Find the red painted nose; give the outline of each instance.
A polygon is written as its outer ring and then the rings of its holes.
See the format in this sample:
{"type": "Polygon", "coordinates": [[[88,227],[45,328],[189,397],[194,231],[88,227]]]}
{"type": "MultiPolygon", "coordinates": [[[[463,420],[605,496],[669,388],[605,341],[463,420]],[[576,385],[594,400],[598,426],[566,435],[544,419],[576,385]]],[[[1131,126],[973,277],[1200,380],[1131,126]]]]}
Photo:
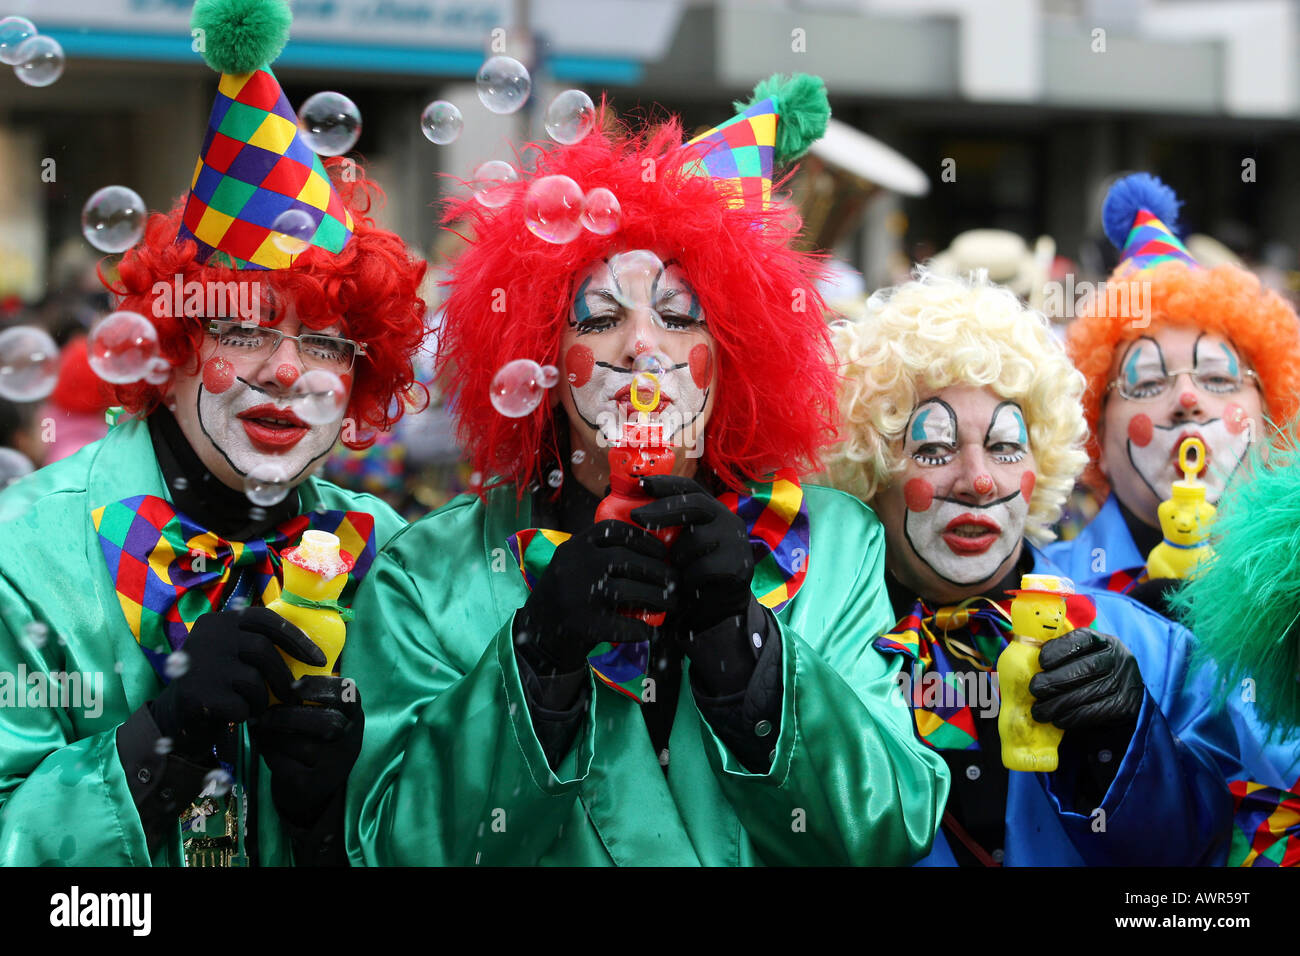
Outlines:
{"type": "Polygon", "coordinates": [[[276,378],[280,385],[286,388],[290,387],[295,383],[299,376],[299,370],[294,366],[286,363],[279,366],[276,371],[276,378]]]}
{"type": "Polygon", "coordinates": [[[993,491],[994,484],[993,479],[987,475],[979,475],[974,480],[973,485],[976,492],[982,495],[988,494],[993,491]]]}
{"type": "Polygon", "coordinates": [[[1179,402],[1182,407],[1189,409],[1197,405],[1198,401],[1197,396],[1191,392],[1185,392],[1180,395],[1179,402]]]}

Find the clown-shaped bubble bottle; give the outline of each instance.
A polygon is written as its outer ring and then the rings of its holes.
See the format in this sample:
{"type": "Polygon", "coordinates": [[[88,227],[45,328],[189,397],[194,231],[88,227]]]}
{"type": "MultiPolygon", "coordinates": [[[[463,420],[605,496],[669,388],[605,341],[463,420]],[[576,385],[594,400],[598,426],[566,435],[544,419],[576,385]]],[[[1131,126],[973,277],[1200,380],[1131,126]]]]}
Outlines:
{"type": "Polygon", "coordinates": [[[1171,497],[1159,504],[1158,513],[1163,539],[1148,555],[1147,572],[1149,578],[1188,578],[1196,565],[1210,557],[1209,532],[1217,510],[1206,498],[1206,485],[1195,477],[1205,464],[1204,444],[1198,438],[1187,438],[1180,445],[1178,459],[1184,478],[1173,482],[1171,497]]]}
{"type": "Polygon", "coordinates": [[[1058,747],[1065,732],[1049,723],[1045,724],[1032,719],[1031,708],[1035,700],[1029,690],[1029,682],[1035,674],[1040,673],[1039,654],[1043,644],[1074,629],[1067,618],[1065,596],[1073,591],[1066,580],[1051,575],[1027,574],[1022,577],[1021,590],[1011,592],[1014,596],[1010,611],[1013,634],[1010,642],[999,657],[997,664],[1000,698],[998,725],[1003,765],[1009,770],[1033,772],[1052,772],[1058,767],[1058,747]]]}
{"type": "MultiPolygon", "coordinates": [[[[609,458],[611,492],[597,505],[594,521],[617,520],[641,527],[631,516],[631,511],[654,501],[640,486],[640,477],[672,473],[675,454],[665,435],[663,422],[649,417],[660,407],[661,389],[656,369],[663,370],[663,362],[642,362],[638,360],[638,373],[631,384],[629,400],[637,413],[636,421],[624,421],[621,440],[610,449],[609,458]],[[642,391],[650,391],[649,399],[643,395],[642,391]]],[[[666,616],[664,612],[630,611],[621,612],[656,627],[662,624],[666,616]]],[[[674,527],[650,532],[666,545],[671,545],[680,530],[674,527]]]]}
{"type": "Polygon", "coordinates": [[[340,539],[332,533],[315,530],[306,530],[298,546],[282,552],[283,588],[280,597],[268,604],[269,608],[302,630],[325,653],[326,661],[322,666],[311,666],[280,650],[295,680],[307,675],[331,675],[345,642],[345,619],[351,619],[351,613],[337,603],[355,562],[353,557],[340,549],[340,539]]]}

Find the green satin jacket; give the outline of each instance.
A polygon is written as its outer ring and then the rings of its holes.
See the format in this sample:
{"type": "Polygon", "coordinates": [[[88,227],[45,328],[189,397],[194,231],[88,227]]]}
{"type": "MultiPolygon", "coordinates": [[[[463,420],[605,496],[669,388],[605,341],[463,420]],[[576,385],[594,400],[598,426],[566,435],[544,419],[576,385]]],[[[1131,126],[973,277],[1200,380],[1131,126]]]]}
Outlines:
{"type": "Polygon", "coordinates": [[[355,679],[366,704],[366,741],[348,784],[348,853],[354,865],[529,864],[586,865],[910,864],[929,852],[950,785],[943,759],[918,741],[897,682],[899,663],[873,649],[872,638],[893,623],[883,581],[884,534],[875,516],[857,500],[832,489],[804,486],[812,526],[807,580],[777,616],[783,643],[783,711],[771,771],[758,775],[743,768],[699,714],[685,674],[669,745],[672,758],[666,776],[654,752],[637,702],[593,680],[591,703],[576,742],[554,773],[532,728],[512,644],[512,615],[527,600],[526,584],[505,546],[509,535],[530,526],[530,501],[516,502],[513,488],[496,488],[487,504],[466,495],[406,528],[377,559],[353,602],[357,616],[343,655],[343,674],[355,679]]]}
{"type": "MultiPolygon", "coordinates": [[[[170,499],[144,421],[120,423],[105,438],[15,484],[0,495],[0,681],[22,675],[80,673],[101,684],[97,702],[89,708],[83,691],[78,707],[0,706],[0,865],[182,865],[179,824],[176,839],[151,856],[116,748],[116,729],[134,712],[163,689],[125,620],[90,516],[93,509],[133,495],[148,494],[170,499]],[[25,639],[24,630],[32,621],[45,625],[47,636],[42,648],[25,639]]],[[[317,508],[362,511],[375,515],[377,543],[382,544],[406,523],[382,501],[311,478],[298,488],[302,510],[317,508]]],[[[270,773],[263,762],[259,778],[258,846],[262,866],[291,863],[290,841],[279,825],[270,796],[270,773]]]]}

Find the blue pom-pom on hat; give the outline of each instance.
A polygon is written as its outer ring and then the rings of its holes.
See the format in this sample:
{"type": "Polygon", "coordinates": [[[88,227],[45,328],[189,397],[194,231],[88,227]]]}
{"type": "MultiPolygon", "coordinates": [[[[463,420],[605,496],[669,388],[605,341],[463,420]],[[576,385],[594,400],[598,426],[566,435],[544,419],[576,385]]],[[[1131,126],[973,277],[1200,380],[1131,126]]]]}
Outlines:
{"type": "Polygon", "coordinates": [[[1110,189],[1103,204],[1102,215],[1103,227],[1108,238],[1121,252],[1121,261],[1117,273],[1151,268],[1165,261],[1182,261],[1193,268],[1199,266],[1174,232],[1181,203],[1173,189],[1149,173],[1134,173],[1115,182],[1110,189]]]}

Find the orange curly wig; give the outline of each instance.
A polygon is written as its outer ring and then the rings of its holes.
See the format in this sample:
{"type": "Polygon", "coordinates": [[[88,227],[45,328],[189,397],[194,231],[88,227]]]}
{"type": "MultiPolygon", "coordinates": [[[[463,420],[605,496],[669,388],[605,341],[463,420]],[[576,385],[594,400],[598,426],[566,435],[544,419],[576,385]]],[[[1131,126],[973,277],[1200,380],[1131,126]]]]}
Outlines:
{"type": "MultiPolygon", "coordinates": [[[[1098,295],[1067,330],[1067,352],[1088,383],[1083,402],[1089,433],[1087,449],[1091,460],[1084,478],[1099,491],[1108,486],[1097,465],[1100,454],[1098,427],[1116,355],[1134,338],[1168,326],[1191,326],[1220,336],[1230,341],[1258,374],[1267,417],[1278,424],[1290,420],[1300,408],[1300,323],[1293,308],[1277,293],[1263,287],[1255,275],[1230,264],[1211,269],[1193,268],[1177,261],[1163,263],[1139,275],[1141,281],[1149,281],[1149,326],[1136,330],[1126,301],[1111,314],[1105,295],[1098,295]]],[[[1140,281],[1136,273],[1125,276],[1123,281],[1140,281]]]]}

